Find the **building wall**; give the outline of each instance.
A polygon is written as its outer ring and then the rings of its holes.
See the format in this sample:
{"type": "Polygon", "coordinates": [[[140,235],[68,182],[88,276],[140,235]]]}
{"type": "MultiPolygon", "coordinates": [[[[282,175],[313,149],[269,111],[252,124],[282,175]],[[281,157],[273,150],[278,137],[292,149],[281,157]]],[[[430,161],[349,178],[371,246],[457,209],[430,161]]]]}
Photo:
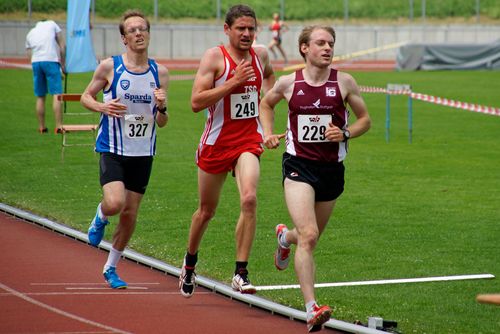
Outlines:
{"type": "MultiPolygon", "coordinates": [[[[342,25],[335,27],[337,38],[334,51],[336,55],[344,55],[365,50],[366,52],[358,59],[395,59],[397,48],[390,48],[383,51],[373,52],[375,48],[381,48],[395,43],[408,41],[414,43],[477,43],[484,44],[500,39],[500,25],[435,25],[431,26],[409,25],[395,25],[389,26],[377,25],[371,26],[365,25],[359,26],[342,25]]],[[[207,48],[223,43],[227,41],[222,25],[152,25],[151,30],[150,56],[156,58],[185,59],[199,59],[207,48]]],[[[34,23],[22,22],[0,22],[0,56],[26,56],[25,37],[34,23]]],[[[95,24],[92,30],[94,50],[98,58],[104,58],[121,53],[125,50],[121,41],[117,24],[95,24]]],[[[302,26],[290,26],[290,30],[283,37],[283,46],[290,59],[300,59],[297,42],[302,26]]],[[[268,44],[271,39],[270,31],[263,31],[259,33],[257,43],[262,44],[268,44]]],[[[66,23],[58,22],[63,30],[66,23]]]]}

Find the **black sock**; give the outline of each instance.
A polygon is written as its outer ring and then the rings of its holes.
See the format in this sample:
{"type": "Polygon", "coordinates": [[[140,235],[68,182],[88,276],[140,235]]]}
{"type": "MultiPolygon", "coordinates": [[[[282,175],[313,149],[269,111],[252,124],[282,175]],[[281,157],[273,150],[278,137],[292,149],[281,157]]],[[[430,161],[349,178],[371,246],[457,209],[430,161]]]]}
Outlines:
{"type": "Polygon", "coordinates": [[[195,267],[197,262],[198,257],[198,253],[197,251],[194,255],[190,254],[187,250],[185,258],[186,269],[194,270],[195,267]]]}
{"type": "Polygon", "coordinates": [[[246,268],[248,264],[248,262],[246,261],[236,261],[236,265],[235,274],[239,274],[242,273],[247,274],[248,272],[246,268]]]}

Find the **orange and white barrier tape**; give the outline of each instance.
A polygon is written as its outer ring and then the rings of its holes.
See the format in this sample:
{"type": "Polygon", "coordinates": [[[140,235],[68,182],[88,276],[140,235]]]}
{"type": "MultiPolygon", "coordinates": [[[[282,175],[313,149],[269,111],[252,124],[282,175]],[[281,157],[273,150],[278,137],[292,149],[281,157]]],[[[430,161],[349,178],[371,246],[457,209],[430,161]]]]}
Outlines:
{"type": "Polygon", "coordinates": [[[500,108],[485,106],[453,100],[419,93],[412,92],[409,90],[387,90],[386,88],[366,86],[360,86],[360,91],[366,93],[380,93],[394,95],[408,95],[412,98],[418,100],[435,104],[447,106],[465,110],[487,114],[492,115],[500,116],[500,108]]]}

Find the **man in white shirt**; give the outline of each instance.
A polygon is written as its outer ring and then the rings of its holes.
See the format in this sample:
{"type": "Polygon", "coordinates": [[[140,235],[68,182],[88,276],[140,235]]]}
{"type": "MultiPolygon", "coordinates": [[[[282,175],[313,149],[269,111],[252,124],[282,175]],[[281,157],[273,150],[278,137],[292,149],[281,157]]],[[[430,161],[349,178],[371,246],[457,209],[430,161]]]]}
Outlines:
{"type": "Polygon", "coordinates": [[[58,99],[58,95],[62,94],[62,81],[61,70],[64,70],[64,54],[65,46],[60,27],[53,20],[43,20],[38,22],[34,28],[27,34],[26,41],[26,48],[31,61],[33,70],[34,92],[36,99],[36,110],[39,126],[39,133],[47,133],[48,130],[45,124],[45,97],[49,92],[53,97],[53,108],[56,126],[55,133],[61,132],[62,121],[61,104],[58,99]]]}

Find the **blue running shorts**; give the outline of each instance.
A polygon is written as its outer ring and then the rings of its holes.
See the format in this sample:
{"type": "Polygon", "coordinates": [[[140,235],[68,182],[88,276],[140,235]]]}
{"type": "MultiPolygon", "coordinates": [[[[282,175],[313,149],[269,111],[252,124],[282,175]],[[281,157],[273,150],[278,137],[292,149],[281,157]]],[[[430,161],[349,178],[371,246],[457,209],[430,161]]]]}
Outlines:
{"type": "Polygon", "coordinates": [[[48,91],[52,95],[62,94],[62,78],[61,74],[60,65],[58,62],[43,61],[41,62],[36,62],[32,63],[33,73],[34,88],[34,92],[35,96],[40,97],[46,96],[48,91]]]}

